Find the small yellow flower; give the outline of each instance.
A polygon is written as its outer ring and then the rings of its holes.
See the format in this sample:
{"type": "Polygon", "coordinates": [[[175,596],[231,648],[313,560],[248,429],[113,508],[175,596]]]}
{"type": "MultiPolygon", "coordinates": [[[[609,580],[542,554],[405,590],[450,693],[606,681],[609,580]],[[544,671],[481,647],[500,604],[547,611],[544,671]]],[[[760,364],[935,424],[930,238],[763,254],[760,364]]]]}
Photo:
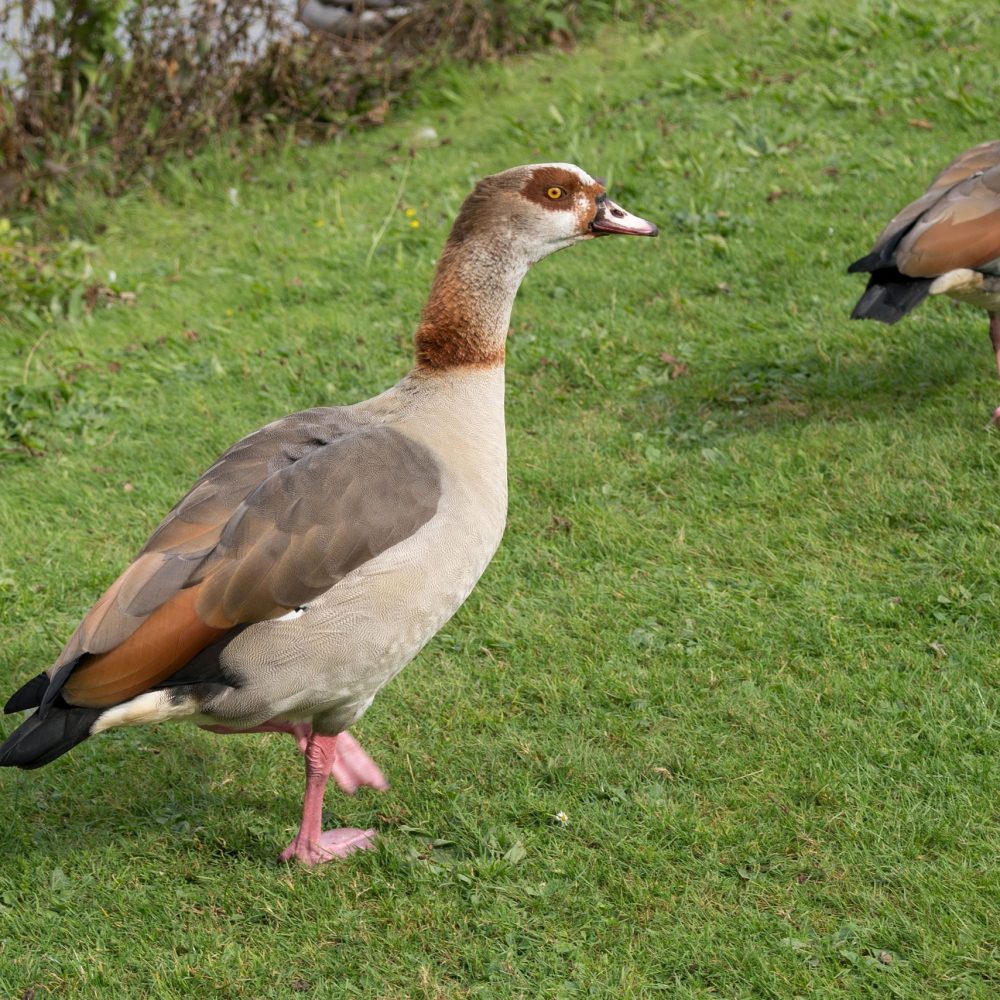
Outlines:
{"type": "Polygon", "coordinates": [[[412,218],[409,224],[411,229],[418,229],[420,226],[420,222],[416,218],[412,218]]]}
{"type": "Polygon", "coordinates": [[[404,214],[407,218],[411,218],[415,217],[417,213],[413,207],[405,209],[404,214]]]}
{"type": "Polygon", "coordinates": [[[555,814],[554,818],[560,826],[566,826],[569,821],[569,816],[563,811],[561,810],[555,814]]]}

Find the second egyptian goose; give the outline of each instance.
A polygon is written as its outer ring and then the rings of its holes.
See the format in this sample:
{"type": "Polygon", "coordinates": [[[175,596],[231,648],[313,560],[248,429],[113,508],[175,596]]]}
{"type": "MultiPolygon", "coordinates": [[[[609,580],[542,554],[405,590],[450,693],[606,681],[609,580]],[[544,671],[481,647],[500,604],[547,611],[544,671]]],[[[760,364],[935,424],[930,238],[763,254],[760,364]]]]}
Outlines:
{"type": "Polygon", "coordinates": [[[369,707],[377,692],[413,658],[465,600],[495,552],[504,530],[507,503],[504,392],[505,341],[515,293],[530,266],[555,251],[606,234],[656,236],[656,226],[626,212],[608,198],[603,184],[574,165],[556,163],[515,167],[480,181],[464,203],[441,255],[415,340],[415,366],[398,384],[372,399],[349,406],[313,408],[273,422],[235,444],[210,467],[153,533],[141,552],[89,611],[51,668],[30,680],[9,699],[5,711],[35,710],[0,746],[0,764],[32,769],[52,761],[89,736],[122,725],[185,719],[215,732],[282,731],[294,735],[305,758],[306,786],[300,830],[280,857],[314,864],[370,845],[374,832],[348,829],[321,832],[322,799],[330,775],[349,793],[364,785],[386,788],[386,777],[347,731],[369,707]]]}
{"type": "MultiPolygon", "coordinates": [[[[1000,374],[1000,141],[990,141],[970,148],[955,158],[936,176],[926,193],[900,211],[881,232],[871,252],[850,265],[848,272],[870,272],[869,284],[850,316],[893,324],[921,303],[929,295],[943,294],[988,310],[990,336],[1000,374]]],[[[1000,419],[1000,407],[994,413],[994,420],[1000,419]]]]}

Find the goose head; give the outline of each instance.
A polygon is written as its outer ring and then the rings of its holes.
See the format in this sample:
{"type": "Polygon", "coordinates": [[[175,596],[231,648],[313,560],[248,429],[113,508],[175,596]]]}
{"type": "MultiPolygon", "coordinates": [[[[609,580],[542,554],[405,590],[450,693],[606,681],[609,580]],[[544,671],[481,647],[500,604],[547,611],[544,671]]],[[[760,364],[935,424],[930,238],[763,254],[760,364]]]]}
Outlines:
{"type": "Polygon", "coordinates": [[[515,167],[482,179],[465,201],[451,233],[450,242],[491,239],[506,245],[508,253],[518,256],[529,266],[552,253],[581,241],[613,234],[655,237],[659,232],[655,225],[626,211],[608,197],[603,181],[593,177],[576,165],[565,163],[544,163],[515,167]]]}
{"type": "Polygon", "coordinates": [[[512,305],[520,283],[530,266],[552,253],[582,241],[606,235],[657,236],[657,226],[626,211],[608,198],[604,184],[573,164],[551,163],[515,167],[482,179],[464,201],[438,262],[433,286],[416,335],[417,366],[424,370],[450,370],[460,367],[494,367],[502,364],[512,305]]]}

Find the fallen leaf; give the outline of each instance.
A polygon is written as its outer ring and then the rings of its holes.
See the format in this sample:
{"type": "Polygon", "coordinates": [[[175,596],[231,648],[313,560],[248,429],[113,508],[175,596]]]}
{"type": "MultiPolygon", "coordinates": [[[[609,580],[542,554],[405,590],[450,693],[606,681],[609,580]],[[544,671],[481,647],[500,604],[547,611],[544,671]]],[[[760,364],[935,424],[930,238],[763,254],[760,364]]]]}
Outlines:
{"type": "Polygon", "coordinates": [[[363,124],[378,125],[383,125],[390,109],[389,103],[386,99],[370,108],[362,117],[361,120],[363,124]]]}
{"type": "Polygon", "coordinates": [[[687,364],[668,352],[662,352],[659,357],[664,364],[670,366],[669,378],[674,379],[679,378],[687,374],[689,369],[687,364]]]}

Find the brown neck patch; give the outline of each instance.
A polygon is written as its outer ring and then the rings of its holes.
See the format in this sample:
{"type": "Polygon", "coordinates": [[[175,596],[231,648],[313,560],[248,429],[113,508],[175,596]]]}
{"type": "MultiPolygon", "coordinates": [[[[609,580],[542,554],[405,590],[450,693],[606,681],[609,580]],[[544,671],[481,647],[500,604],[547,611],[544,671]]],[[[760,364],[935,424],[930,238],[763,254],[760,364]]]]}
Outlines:
{"type": "Polygon", "coordinates": [[[416,365],[422,369],[442,371],[458,367],[489,368],[504,365],[506,329],[498,330],[496,315],[506,307],[491,297],[487,290],[485,295],[478,295],[474,279],[471,288],[468,277],[461,274],[459,259],[462,252],[450,239],[442,255],[429,297],[415,336],[416,365]]]}
{"type": "Polygon", "coordinates": [[[489,350],[456,328],[422,323],[417,332],[415,340],[416,364],[418,368],[431,371],[442,371],[460,368],[489,369],[503,366],[505,362],[505,346],[489,350]]]}

